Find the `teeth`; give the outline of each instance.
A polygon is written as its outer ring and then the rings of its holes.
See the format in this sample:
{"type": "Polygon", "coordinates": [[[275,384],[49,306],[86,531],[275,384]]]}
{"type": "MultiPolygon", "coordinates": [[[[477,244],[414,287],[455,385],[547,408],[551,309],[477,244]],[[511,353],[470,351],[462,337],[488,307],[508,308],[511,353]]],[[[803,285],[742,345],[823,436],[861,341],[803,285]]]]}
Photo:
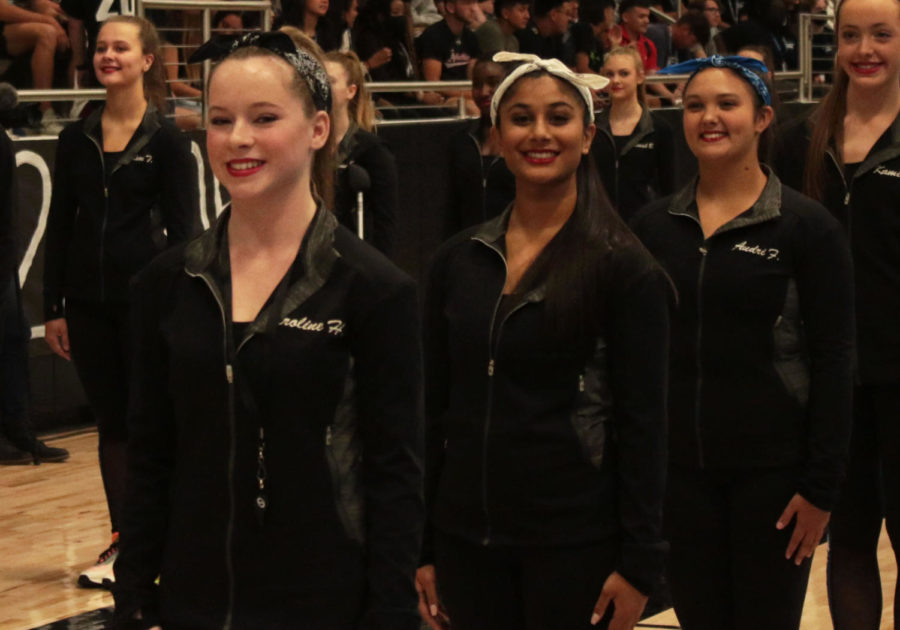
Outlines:
{"type": "Polygon", "coordinates": [[[723,132],[707,132],[709,133],[705,133],[701,134],[701,137],[706,138],[720,138],[725,137],[726,134],[723,132]]]}
{"type": "Polygon", "coordinates": [[[528,157],[536,159],[547,159],[553,157],[555,153],[548,151],[543,152],[527,152],[528,157]]]}
{"type": "Polygon", "coordinates": [[[244,161],[242,162],[234,162],[229,164],[230,168],[234,170],[248,170],[257,167],[263,163],[260,161],[244,161]]]}

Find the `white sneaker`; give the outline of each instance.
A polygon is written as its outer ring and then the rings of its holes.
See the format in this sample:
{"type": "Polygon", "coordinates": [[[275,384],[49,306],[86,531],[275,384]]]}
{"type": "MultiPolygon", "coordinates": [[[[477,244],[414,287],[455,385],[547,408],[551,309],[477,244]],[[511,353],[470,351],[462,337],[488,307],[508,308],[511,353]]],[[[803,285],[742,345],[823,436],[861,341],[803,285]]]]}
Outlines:
{"type": "Polygon", "coordinates": [[[113,585],[115,580],[113,570],[113,566],[118,554],[118,534],[113,534],[112,544],[105,551],[100,554],[96,563],[81,573],[78,578],[78,585],[84,588],[109,588],[113,585]]]}

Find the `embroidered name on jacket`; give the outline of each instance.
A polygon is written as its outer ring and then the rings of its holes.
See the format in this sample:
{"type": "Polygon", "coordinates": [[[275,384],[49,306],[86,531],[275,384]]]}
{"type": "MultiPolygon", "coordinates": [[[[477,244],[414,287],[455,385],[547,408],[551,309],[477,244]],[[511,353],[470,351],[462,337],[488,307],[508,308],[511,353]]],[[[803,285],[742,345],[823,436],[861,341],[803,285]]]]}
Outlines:
{"type": "Polygon", "coordinates": [[[642,149],[654,149],[654,142],[646,142],[644,143],[640,143],[635,145],[635,148],[642,149]]]}
{"type": "Polygon", "coordinates": [[[900,178],[900,171],[888,169],[883,166],[878,166],[874,171],[875,174],[887,176],[896,178],[900,178]]]}
{"type": "Polygon", "coordinates": [[[768,260],[778,260],[779,250],[775,248],[765,248],[758,245],[748,245],[747,240],[734,245],[731,251],[738,251],[759,256],[767,259],[768,260]]]}
{"type": "Polygon", "coordinates": [[[323,332],[335,336],[342,336],[344,328],[344,321],[340,319],[331,319],[324,322],[318,322],[305,317],[299,319],[291,318],[284,318],[278,325],[310,332],[323,332]]]}
{"type": "Polygon", "coordinates": [[[150,154],[146,154],[144,155],[137,155],[132,158],[132,162],[141,162],[149,164],[153,163],[153,156],[150,154]]]}

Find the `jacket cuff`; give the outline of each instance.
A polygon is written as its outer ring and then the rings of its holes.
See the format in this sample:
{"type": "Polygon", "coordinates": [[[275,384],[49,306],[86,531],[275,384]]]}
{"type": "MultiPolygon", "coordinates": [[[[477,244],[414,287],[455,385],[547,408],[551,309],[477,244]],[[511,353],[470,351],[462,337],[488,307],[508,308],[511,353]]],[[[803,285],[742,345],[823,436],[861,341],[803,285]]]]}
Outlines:
{"type": "Polygon", "coordinates": [[[44,302],[44,321],[48,321],[65,317],[64,301],[62,296],[57,296],[45,295],[44,302]]]}
{"type": "Polygon", "coordinates": [[[802,497],[819,509],[830,512],[834,509],[837,499],[838,492],[835,490],[827,490],[823,488],[819,488],[813,483],[805,480],[800,483],[797,491],[802,497]]]}
{"type": "Polygon", "coordinates": [[[627,544],[623,545],[621,557],[616,570],[623,577],[633,586],[643,594],[649,596],[655,591],[661,583],[664,570],[664,562],[668,547],[668,543],[661,541],[655,544],[639,545],[627,544]]]}

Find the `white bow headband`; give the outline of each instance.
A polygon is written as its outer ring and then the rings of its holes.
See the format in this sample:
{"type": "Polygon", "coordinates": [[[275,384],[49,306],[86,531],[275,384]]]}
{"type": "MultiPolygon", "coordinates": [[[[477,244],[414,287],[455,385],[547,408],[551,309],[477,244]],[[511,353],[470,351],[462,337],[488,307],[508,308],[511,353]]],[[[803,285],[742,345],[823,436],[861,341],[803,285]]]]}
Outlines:
{"type": "Polygon", "coordinates": [[[507,75],[497,88],[492,98],[490,109],[490,113],[492,124],[496,125],[499,106],[504,94],[510,86],[516,82],[521,76],[537,70],[542,70],[573,85],[582,97],[592,120],[594,115],[592,90],[599,90],[605,88],[609,83],[608,78],[595,74],[579,74],[575,73],[557,59],[542,59],[536,55],[505,52],[498,52],[493,57],[493,61],[500,63],[520,61],[525,62],[507,75]]]}

